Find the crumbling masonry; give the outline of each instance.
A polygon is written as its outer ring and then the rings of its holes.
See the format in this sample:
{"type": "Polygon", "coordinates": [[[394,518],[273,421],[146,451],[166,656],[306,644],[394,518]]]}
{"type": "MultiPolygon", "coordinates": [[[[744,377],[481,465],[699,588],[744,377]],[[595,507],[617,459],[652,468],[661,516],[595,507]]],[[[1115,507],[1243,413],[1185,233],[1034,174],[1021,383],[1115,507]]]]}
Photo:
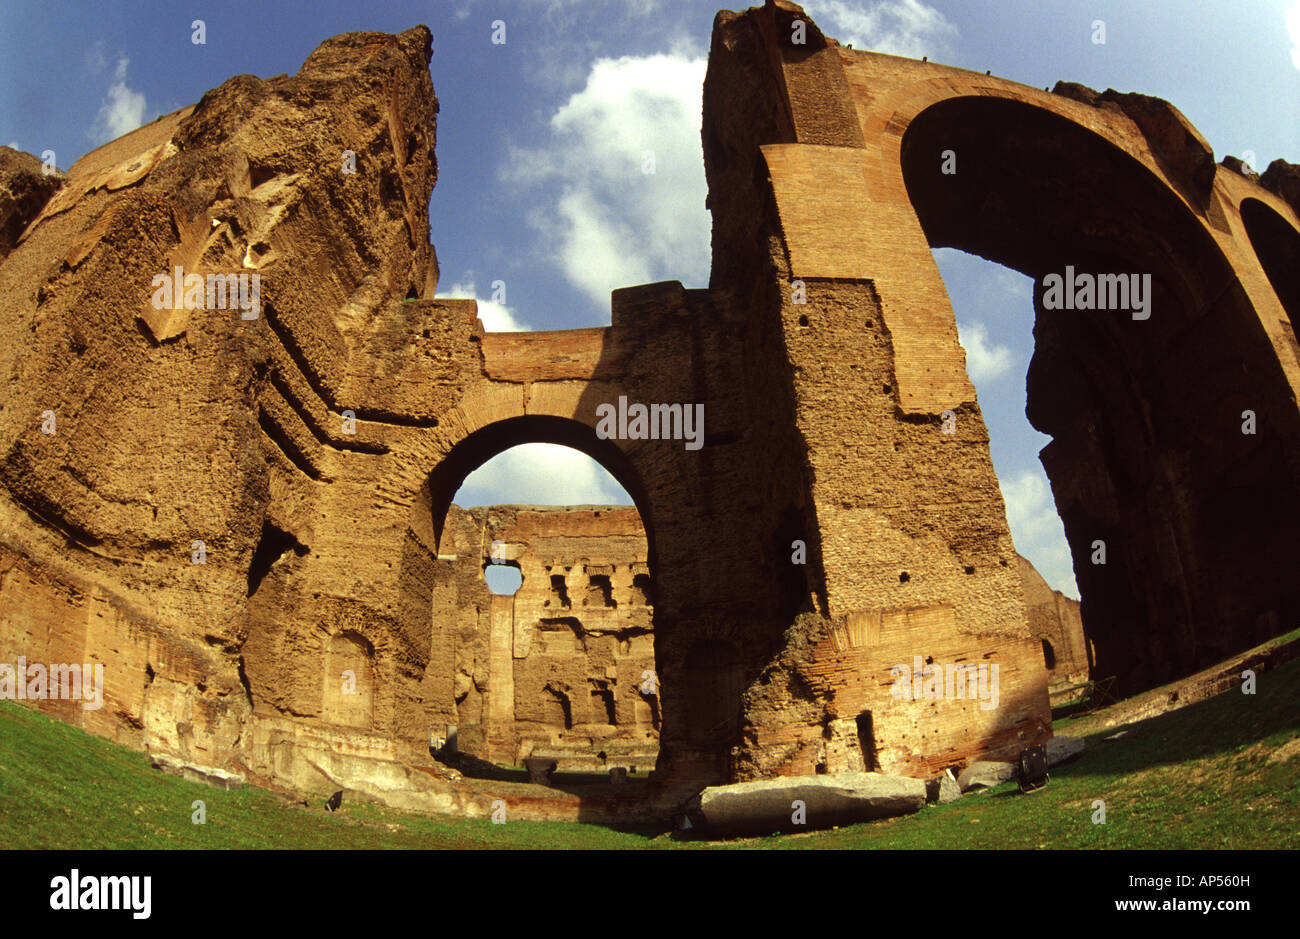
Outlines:
{"type": "MultiPolygon", "coordinates": [[[[1151,274],[1151,315],[1043,308],[1040,285],[1027,411],[1052,441],[1042,454],[1074,558],[1098,675],[1131,692],[1205,665],[1295,624],[1300,613],[1300,408],[1300,280],[1300,172],[1279,160],[1261,177],[1224,163],[1174,107],[1157,99],[1059,84],[1051,93],[982,74],[840,47],[787,1],[716,17],[704,94],[703,151],[713,223],[711,282],[701,290],[665,282],[614,291],[610,327],[557,332],[484,334],[473,301],[433,300],[439,270],[428,238],[437,106],[429,75],[430,31],[348,34],[323,42],[294,77],[235,77],[197,102],[84,156],[62,178],[43,177],[35,157],[0,150],[0,661],[103,662],[108,686],[102,711],[54,701],[49,708],[101,735],[271,784],[364,792],[398,806],[482,814],[495,796],[430,757],[429,734],[456,722],[470,694],[500,701],[501,688],[466,688],[462,636],[443,605],[464,549],[451,499],[467,473],[506,447],[537,440],[581,448],[613,473],[635,500],[647,542],[659,730],[658,769],[640,813],[709,782],[871,767],[924,777],[980,757],[1006,756],[1049,735],[1048,674],[1030,620],[984,425],[931,247],[954,245],[1041,279],[1060,271],[1151,274]],[[705,444],[598,438],[595,409],[618,400],[704,404],[705,444]],[[260,313],[152,306],[152,278],[175,270],[260,275],[260,313]],[[999,701],[900,699],[891,668],[921,661],[1000,666],[999,701]],[[341,673],[354,675],[354,695],[334,694],[341,673]],[[340,173],[344,150],[355,154],[357,173],[340,173]]],[[[521,799],[514,817],[593,817],[622,811],[570,796],[521,799]]],[[[563,678],[590,718],[592,686],[563,678]]],[[[613,596],[632,589],[625,567],[610,574],[613,596]]]]}

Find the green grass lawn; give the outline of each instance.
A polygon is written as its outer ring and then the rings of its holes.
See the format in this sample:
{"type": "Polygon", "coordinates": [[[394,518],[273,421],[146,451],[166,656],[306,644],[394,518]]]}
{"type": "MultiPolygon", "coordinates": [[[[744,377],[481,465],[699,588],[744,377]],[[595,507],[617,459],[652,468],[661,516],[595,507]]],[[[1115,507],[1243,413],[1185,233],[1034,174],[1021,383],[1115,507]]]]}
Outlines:
{"type": "MultiPolygon", "coordinates": [[[[1054,769],[1047,788],[1022,796],[1013,784],[967,795],[951,805],[926,807],[918,815],[805,834],[710,843],[675,841],[664,830],[620,830],[589,824],[509,822],[415,815],[349,800],[337,814],[327,814],[316,799],[305,809],[252,786],[228,793],[151,770],[146,756],[99,739],[12,702],[0,702],[0,848],[706,848],[1300,848],[1300,662],[1259,674],[1257,695],[1234,691],[1153,719],[1089,733],[1083,759],[1054,769]],[[206,802],[207,824],[192,823],[194,800],[206,802]],[[1105,801],[1106,824],[1092,824],[1094,800],[1105,801]],[[1102,739],[1122,731],[1125,735],[1113,742],[1102,739]]],[[[1068,721],[1084,733],[1092,721],[1068,721]]]]}

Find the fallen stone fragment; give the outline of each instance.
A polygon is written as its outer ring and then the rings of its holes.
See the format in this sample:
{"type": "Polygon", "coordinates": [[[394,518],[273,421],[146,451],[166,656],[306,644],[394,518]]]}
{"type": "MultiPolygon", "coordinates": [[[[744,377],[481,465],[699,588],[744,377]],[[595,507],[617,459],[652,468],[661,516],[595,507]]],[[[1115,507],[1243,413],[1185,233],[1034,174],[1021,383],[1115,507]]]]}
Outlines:
{"type": "Polygon", "coordinates": [[[1065,736],[1054,736],[1046,741],[1046,747],[1048,766],[1052,767],[1078,758],[1084,751],[1084,741],[1080,738],[1065,736]]]}
{"type": "Polygon", "coordinates": [[[238,774],[218,768],[188,763],[168,754],[152,754],[151,759],[151,767],[188,780],[226,790],[240,789],[245,783],[244,778],[238,774]]]}
{"type": "Polygon", "coordinates": [[[845,773],[841,774],[789,777],[710,787],[700,794],[698,811],[710,834],[723,835],[762,834],[818,829],[913,813],[926,803],[926,784],[924,780],[889,776],[876,773],[845,773]]]}
{"type": "Polygon", "coordinates": [[[963,793],[977,787],[993,787],[1016,778],[1016,765],[1008,762],[986,761],[976,761],[963,770],[956,780],[963,793]]]}
{"type": "Polygon", "coordinates": [[[957,800],[961,797],[962,792],[956,778],[952,773],[951,769],[946,769],[943,774],[927,782],[927,803],[944,804],[957,800]]]}

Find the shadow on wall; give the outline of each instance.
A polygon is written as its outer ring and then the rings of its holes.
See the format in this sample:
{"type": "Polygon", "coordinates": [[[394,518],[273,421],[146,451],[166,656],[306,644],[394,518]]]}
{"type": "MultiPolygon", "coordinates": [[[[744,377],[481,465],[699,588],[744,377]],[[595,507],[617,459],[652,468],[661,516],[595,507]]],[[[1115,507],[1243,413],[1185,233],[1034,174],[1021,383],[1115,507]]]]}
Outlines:
{"type": "Polygon", "coordinates": [[[1275,211],[1258,199],[1245,199],[1241,204],[1241,215],[1248,237],[1262,268],[1289,318],[1293,332],[1300,345],[1300,233],[1275,211]]]}

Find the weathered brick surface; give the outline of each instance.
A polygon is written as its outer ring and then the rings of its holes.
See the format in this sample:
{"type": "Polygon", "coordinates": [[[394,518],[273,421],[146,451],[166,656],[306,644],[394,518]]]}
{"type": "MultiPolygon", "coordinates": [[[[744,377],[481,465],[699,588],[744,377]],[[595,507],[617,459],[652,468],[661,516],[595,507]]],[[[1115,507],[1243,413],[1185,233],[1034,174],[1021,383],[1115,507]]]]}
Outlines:
{"type": "Polygon", "coordinates": [[[1042,643],[1044,662],[1049,672],[1049,689],[1053,705],[1065,703],[1078,697],[1077,686],[1089,680],[1092,654],[1083,626],[1080,603],[1051,588],[1028,560],[1020,556],[1019,565],[1029,619],[1030,633],[1042,643]]]}
{"type": "MultiPolygon", "coordinates": [[[[0,630],[5,654],[81,655],[106,662],[116,717],[81,717],[91,728],[207,765],[238,765],[257,781],[356,788],[397,803],[481,812],[485,793],[459,789],[429,764],[428,731],[477,706],[489,716],[484,747],[520,747],[519,719],[548,722],[512,611],[490,598],[467,619],[463,583],[442,561],[459,528],[450,501],[468,472],[511,445],[537,440],[579,447],[616,474],[638,505],[654,587],[653,648],[660,693],[659,782],[689,785],[866,762],[926,772],[1038,742],[1048,731],[1048,681],[988,449],[987,434],[930,246],[954,244],[1038,277],[1060,269],[1146,271],[1154,278],[1151,320],[1039,310],[1028,388],[1030,420],[1054,439],[1042,454],[1067,531],[1098,671],[1130,691],[1191,670],[1293,625],[1300,614],[1294,532],[1300,523],[1300,365],[1289,266],[1300,230],[1284,171],[1259,182],[1206,164],[1200,138],[1172,108],[1143,99],[1054,94],[954,68],[844,49],[812,28],[806,49],[789,45],[793,3],[717,16],[704,95],[703,147],[714,228],[709,289],[662,282],[615,291],[610,328],[507,338],[485,334],[472,301],[432,299],[438,275],[425,212],[436,173],[429,31],[345,34],[321,45],[294,77],[232,79],[197,102],[78,160],[0,265],[0,526],[7,567],[0,630]],[[1000,704],[898,699],[882,683],[914,659],[1000,665],[1000,704]],[[263,311],[152,309],[151,278],[179,263],[192,273],[258,273],[263,311]],[[622,396],[633,402],[704,404],[706,442],[598,439],[595,409],[622,396]],[[347,701],[333,672],[343,664],[365,688],[347,701]],[[957,175],[939,172],[946,148],[957,152],[957,175]],[[1259,433],[1241,434],[1242,411],[1255,412],[1259,433]],[[484,667],[512,688],[478,686],[484,667]],[[1107,564],[1091,564],[1094,541],[1106,541],[1107,564]],[[343,150],[356,154],[357,174],[340,172],[343,150]]],[[[617,714],[629,685],[618,654],[598,667],[614,670],[617,714]]]]}
{"type": "Polygon", "coordinates": [[[502,506],[465,510],[452,506],[439,565],[453,608],[434,625],[450,624],[454,647],[443,654],[455,657],[454,696],[460,751],[488,760],[518,766],[529,755],[557,757],[561,769],[601,769],[612,765],[653,767],[658,751],[659,711],[654,651],[652,595],[644,528],[635,507],[604,506],[558,508],[502,506]],[[484,569],[494,563],[518,568],[523,582],[513,596],[491,595],[485,586],[484,569]]]}

